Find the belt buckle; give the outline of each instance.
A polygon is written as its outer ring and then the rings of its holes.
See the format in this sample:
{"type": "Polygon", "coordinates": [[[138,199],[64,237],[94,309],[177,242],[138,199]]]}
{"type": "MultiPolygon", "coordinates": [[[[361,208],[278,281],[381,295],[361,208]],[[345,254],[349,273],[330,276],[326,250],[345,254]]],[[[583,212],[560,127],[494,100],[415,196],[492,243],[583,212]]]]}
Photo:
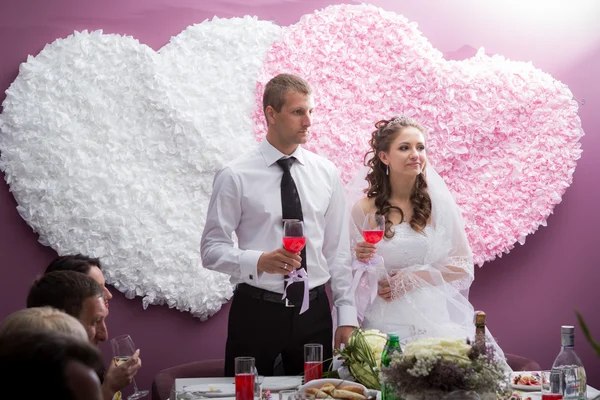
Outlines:
{"type": "Polygon", "coordinates": [[[289,304],[289,300],[286,296],[285,301],[285,307],[291,308],[295,307],[295,305],[290,303],[289,304]]]}

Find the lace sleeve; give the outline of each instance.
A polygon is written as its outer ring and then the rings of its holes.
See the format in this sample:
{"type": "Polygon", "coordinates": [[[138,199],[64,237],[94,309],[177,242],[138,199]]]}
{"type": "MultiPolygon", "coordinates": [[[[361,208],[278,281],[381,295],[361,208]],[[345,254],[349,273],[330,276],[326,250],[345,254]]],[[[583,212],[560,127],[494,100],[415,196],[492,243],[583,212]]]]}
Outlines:
{"type": "Polygon", "coordinates": [[[471,249],[467,238],[461,211],[440,176],[430,166],[426,172],[432,206],[431,224],[434,229],[430,237],[426,256],[422,265],[415,265],[397,272],[390,279],[390,284],[393,296],[399,297],[418,288],[433,287],[437,292],[446,290],[453,296],[458,290],[463,296],[468,297],[468,290],[474,279],[474,268],[471,249]]]}

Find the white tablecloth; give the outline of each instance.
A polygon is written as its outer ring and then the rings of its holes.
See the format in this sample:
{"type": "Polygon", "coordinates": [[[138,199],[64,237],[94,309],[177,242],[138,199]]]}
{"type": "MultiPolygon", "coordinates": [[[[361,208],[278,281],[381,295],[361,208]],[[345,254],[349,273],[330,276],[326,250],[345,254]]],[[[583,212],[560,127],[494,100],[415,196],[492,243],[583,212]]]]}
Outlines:
{"type": "MultiPolygon", "coordinates": [[[[207,378],[193,378],[175,379],[175,390],[183,390],[187,386],[202,384],[208,385],[213,384],[219,384],[234,383],[234,378],[230,377],[211,377],[207,378]]],[[[588,400],[591,400],[600,395],[600,391],[587,385],[587,394],[588,400]]],[[[279,378],[290,378],[288,377],[265,377],[265,382],[262,384],[268,388],[268,385],[274,382],[279,378]]],[[[540,400],[542,395],[538,392],[522,392],[522,393],[532,397],[532,400],[540,400]]],[[[235,400],[235,397],[226,397],[224,398],[217,398],[214,400],[235,400]]],[[[273,400],[277,400],[276,396],[273,400]]]]}

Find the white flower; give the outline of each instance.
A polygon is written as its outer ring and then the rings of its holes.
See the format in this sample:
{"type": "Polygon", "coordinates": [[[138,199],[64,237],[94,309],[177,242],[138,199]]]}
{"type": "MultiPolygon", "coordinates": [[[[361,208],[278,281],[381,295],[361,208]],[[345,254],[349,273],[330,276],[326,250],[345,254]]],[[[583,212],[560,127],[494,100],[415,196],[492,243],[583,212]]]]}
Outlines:
{"type": "Polygon", "coordinates": [[[471,347],[464,339],[429,338],[424,338],[412,342],[407,345],[404,354],[407,356],[413,356],[418,359],[423,358],[429,359],[436,358],[454,359],[458,361],[467,358],[471,347]]]}
{"type": "Polygon", "coordinates": [[[383,352],[385,345],[387,341],[387,336],[378,330],[374,329],[370,329],[363,331],[363,335],[368,345],[372,352],[378,368],[382,367],[381,366],[381,356],[383,352]]]}

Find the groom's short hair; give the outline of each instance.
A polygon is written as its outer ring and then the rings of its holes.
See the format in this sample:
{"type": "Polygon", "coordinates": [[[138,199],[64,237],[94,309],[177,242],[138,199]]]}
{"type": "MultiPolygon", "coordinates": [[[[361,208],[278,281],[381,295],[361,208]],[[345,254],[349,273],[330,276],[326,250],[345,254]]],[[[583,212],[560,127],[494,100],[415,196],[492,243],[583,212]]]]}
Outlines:
{"type": "Polygon", "coordinates": [[[263,112],[265,112],[267,107],[271,106],[276,112],[280,112],[285,102],[285,96],[288,91],[292,91],[308,95],[312,94],[312,89],[307,81],[300,77],[290,74],[280,74],[272,78],[266,85],[263,94],[263,112]]]}

